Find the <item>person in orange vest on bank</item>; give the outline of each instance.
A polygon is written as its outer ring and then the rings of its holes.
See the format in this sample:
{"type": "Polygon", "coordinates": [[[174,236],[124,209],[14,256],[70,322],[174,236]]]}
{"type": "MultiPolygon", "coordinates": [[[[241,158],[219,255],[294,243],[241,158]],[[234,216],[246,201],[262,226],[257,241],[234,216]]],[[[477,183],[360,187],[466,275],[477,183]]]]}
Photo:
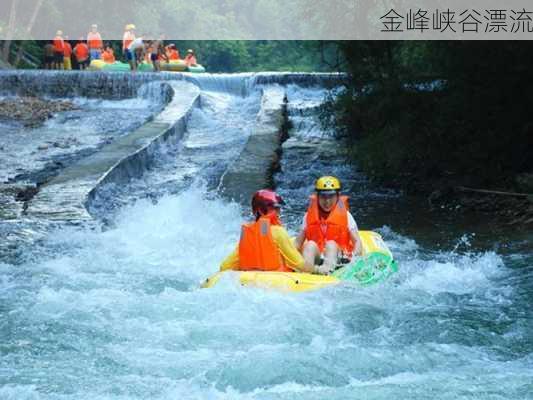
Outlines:
{"type": "Polygon", "coordinates": [[[237,248],[221,263],[220,270],[234,270],[247,271],[251,270],[292,272],[294,270],[301,270],[304,266],[304,259],[298,251],[288,233],[282,225],[279,216],[280,208],[284,203],[281,197],[273,191],[265,189],[255,193],[252,199],[252,210],[256,221],[242,225],[241,237],[237,248]]]}
{"type": "Polygon", "coordinates": [[[100,59],[103,46],[103,42],[100,34],[98,31],[98,26],[95,24],[93,24],[90,31],[87,36],[87,44],[89,48],[90,58],[91,61],[96,59],[100,59]]]}
{"type": "Polygon", "coordinates": [[[62,38],[63,32],[59,29],[56,33],[56,35],[53,40],[54,52],[54,69],[63,69],[64,65],[64,41],[63,36],[62,38]]]}
{"type": "Polygon", "coordinates": [[[83,70],[87,68],[89,64],[89,50],[87,45],[85,42],[83,37],[80,37],[77,44],[76,45],[73,50],[73,52],[76,58],[78,65],[79,70],[83,70]]]}
{"type": "Polygon", "coordinates": [[[64,41],[64,59],[63,63],[65,71],[66,70],[72,70],[72,58],[71,60],[72,54],[72,47],[69,41],[69,37],[65,34],[64,41]]]}
{"type": "Polygon", "coordinates": [[[301,249],[305,262],[305,269],[314,269],[314,273],[327,274],[333,272],[337,265],[349,262],[354,254],[361,254],[361,241],[356,222],[349,210],[348,197],[340,195],[341,183],[335,176],[323,176],[316,181],[315,188],[316,193],[310,196],[310,204],[304,217],[301,231],[295,242],[296,246],[301,249]]]}

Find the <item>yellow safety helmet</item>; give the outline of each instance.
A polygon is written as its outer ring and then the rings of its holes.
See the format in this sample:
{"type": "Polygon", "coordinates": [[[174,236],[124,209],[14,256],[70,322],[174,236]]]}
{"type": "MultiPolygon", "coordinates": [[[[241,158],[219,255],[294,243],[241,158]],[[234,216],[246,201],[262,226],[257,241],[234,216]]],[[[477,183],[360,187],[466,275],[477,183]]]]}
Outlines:
{"type": "Polygon", "coordinates": [[[341,184],[338,178],[331,176],[324,176],[319,178],[316,182],[315,186],[315,190],[320,194],[333,194],[338,193],[341,189],[341,184]]]}

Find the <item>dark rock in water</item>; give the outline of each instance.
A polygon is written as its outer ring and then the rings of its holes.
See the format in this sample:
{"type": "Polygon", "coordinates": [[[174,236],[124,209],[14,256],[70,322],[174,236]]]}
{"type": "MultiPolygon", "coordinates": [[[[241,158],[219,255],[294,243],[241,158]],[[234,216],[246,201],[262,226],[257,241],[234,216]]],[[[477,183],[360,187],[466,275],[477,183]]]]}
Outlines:
{"type": "Polygon", "coordinates": [[[32,97],[20,97],[22,98],[0,100],[0,119],[14,120],[19,121],[26,127],[33,128],[41,125],[49,118],[53,117],[54,113],[76,109],[76,108],[70,101],[48,100],[32,97]]]}
{"type": "Polygon", "coordinates": [[[517,176],[515,180],[519,190],[528,193],[533,193],[533,173],[525,173],[517,176]]]}
{"type": "Polygon", "coordinates": [[[15,197],[17,201],[23,201],[23,202],[31,200],[36,193],[38,192],[38,188],[34,186],[27,186],[19,191],[16,195],[16,197],[15,197]]]}
{"type": "Polygon", "coordinates": [[[453,188],[448,186],[443,186],[439,188],[432,191],[428,197],[428,202],[431,208],[439,207],[449,201],[455,194],[453,188]]]}
{"type": "MultiPolygon", "coordinates": [[[[31,199],[38,191],[37,186],[32,184],[5,184],[0,183],[0,221],[5,220],[12,220],[20,218],[25,206],[25,202],[31,199]]],[[[0,243],[0,253],[1,251],[2,245],[5,245],[5,241],[4,243],[0,243]]],[[[0,232],[0,235],[4,232],[0,232]]]]}

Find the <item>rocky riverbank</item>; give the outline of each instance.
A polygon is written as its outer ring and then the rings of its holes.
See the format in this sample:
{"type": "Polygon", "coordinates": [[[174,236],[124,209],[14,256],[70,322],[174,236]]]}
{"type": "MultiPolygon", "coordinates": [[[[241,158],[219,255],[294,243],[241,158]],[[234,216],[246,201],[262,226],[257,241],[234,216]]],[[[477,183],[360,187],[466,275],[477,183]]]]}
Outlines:
{"type": "Polygon", "coordinates": [[[425,195],[427,196],[430,207],[446,208],[458,212],[483,214],[492,219],[503,224],[520,227],[529,227],[533,226],[533,174],[524,174],[516,178],[516,184],[513,188],[501,189],[492,189],[467,187],[449,182],[440,184],[440,187],[435,187],[430,191],[426,190],[425,195]]]}
{"type": "Polygon", "coordinates": [[[502,193],[487,191],[466,190],[463,188],[459,187],[445,190],[436,190],[429,195],[428,200],[430,207],[437,207],[449,209],[458,212],[484,214],[489,218],[503,224],[520,227],[529,227],[533,226],[533,195],[519,195],[511,193],[502,193]]]}
{"type": "Polygon", "coordinates": [[[17,98],[0,100],[0,119],[7,120],[15,120],[22,123],[25,127],[32,128],[40,126],[48,119],[52,117],[54,113],[72,110],[77,108],[71,102],[62,100],[49,100],[33,97],[21,97],[17,98]]]}

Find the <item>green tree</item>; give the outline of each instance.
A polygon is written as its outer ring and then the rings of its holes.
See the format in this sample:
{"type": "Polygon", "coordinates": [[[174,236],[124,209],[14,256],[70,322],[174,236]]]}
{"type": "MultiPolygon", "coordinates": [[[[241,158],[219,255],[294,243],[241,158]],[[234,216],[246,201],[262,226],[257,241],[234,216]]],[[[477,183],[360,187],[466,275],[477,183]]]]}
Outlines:
{"type": "Polygon", "coordinates": [[[492,186],[510,186],[517,174],[533,170],[533,121],[530,110],[533,104],[533,46],[528,42],[345,42],[341,45],[351,77],[347,92],[327,104],[329,113],[323,120],[338,127],[339,134],[346,136],[355,143],[356,155],[363,168],[374,177],[403,184],[411,182],[438,182],[442,180],[492,186]]]}

